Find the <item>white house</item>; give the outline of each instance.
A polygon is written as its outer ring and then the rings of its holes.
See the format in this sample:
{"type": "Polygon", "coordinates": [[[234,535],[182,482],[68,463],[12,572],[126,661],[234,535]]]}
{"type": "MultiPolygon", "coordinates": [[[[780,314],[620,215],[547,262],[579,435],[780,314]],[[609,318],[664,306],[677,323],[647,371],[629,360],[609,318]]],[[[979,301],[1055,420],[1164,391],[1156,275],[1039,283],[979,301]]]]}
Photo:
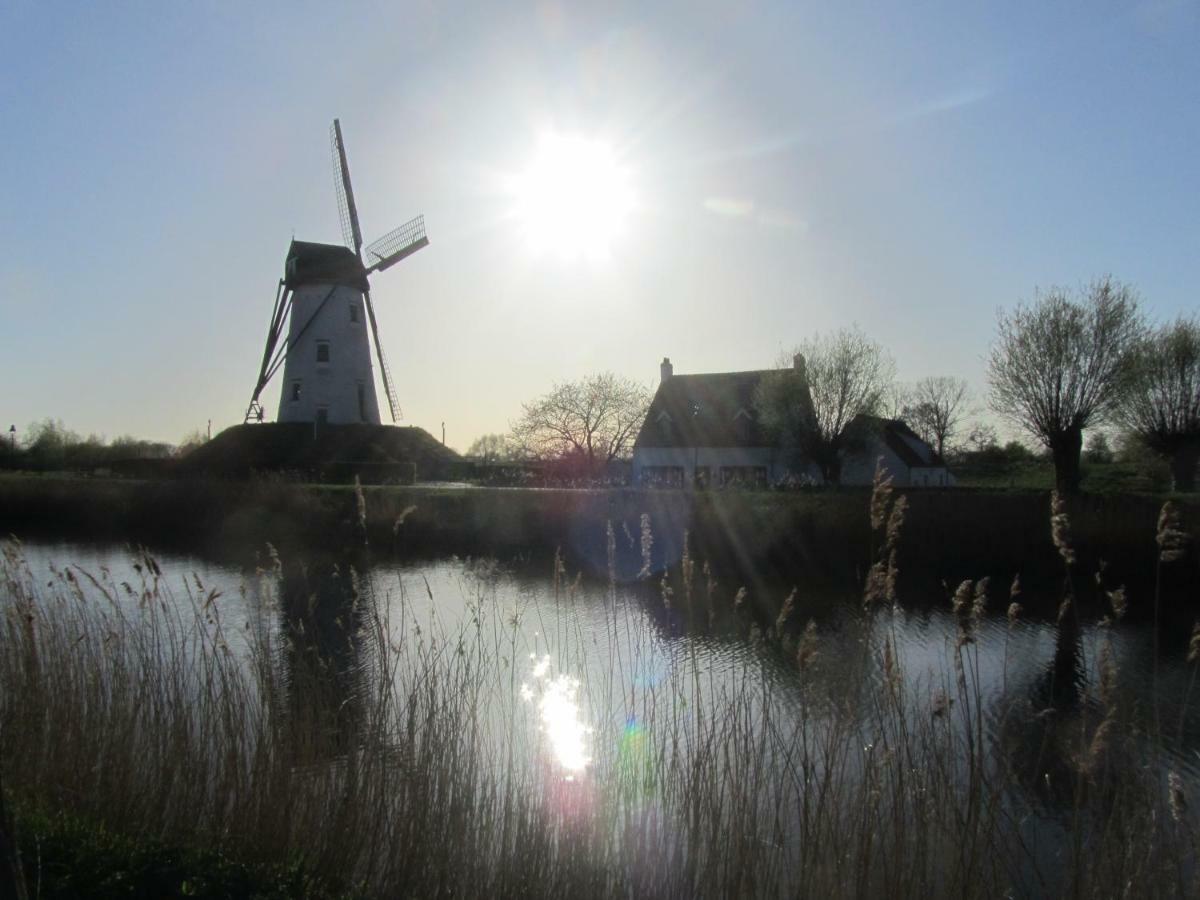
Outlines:
{"type": "MultiPolygon", "coordinates": [[[[822,475],[814,463],[796,463],[795,449],[778,445],[761,425],[753,398],[760,380],[778,370],[675,375],[669,358],[661,363],[661,381],[633,449],[633,484],[642,486],[687,487],[722,487],[737,484],[765,486],[793,478],[820,484],[822,475]]],[[[955,481],[936,452],[900,420],[872,419],[864,447],[843,457],[841,484],[871,484],[879,459],[897,486],[951,487],[955,481]]],[[[803,372],[803,357],[796,357],[796,368],[803,372]]]]}

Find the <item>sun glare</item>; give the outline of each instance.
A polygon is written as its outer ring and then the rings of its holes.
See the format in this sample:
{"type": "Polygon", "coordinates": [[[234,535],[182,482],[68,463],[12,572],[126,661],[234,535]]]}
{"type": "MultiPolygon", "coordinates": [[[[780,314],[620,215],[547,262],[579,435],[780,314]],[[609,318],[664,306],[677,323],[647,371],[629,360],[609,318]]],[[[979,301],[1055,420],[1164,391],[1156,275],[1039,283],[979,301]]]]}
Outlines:
{"type": "Polygon", "coordinates": [[[583,722],[577,696],[579,681],[564,674],[550,677],[551,660],[548,654],[539,659],[532,654],[534,665],[532,671],[533,683],[523,683],[520,692],[522,699],[537,706],[541,730],[554,757],[565,772],[569,781],[584,771],[591,761],[587,751],[587,737],[591,730],[583,722]]]}
{"type": "Polygon", "coordinates": [[[627,173],[609,144],[576,136],[549,133],[542,136],[529,167],[515,179],[516,212],[528,244],[536,253],[551,253],[565,259],[603,259],[609,257],[614,242],[625,230],[629,213],[633,207],[633,197],[627,173]]]}

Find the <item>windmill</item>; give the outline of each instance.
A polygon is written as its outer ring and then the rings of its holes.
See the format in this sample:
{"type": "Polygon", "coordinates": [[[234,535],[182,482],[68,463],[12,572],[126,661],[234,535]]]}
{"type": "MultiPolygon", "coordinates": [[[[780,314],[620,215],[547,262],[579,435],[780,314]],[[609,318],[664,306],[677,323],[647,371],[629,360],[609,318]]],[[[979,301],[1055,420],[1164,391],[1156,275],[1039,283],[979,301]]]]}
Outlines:
{"type": "Polygon", "coordinates": [[[260,371],[244,421],[262,422],[264,414],[259,395],[282,366],[284,370],[278,417],[279,422],[360,423],[381,423],[372,374],[370,343],[372,339],[393,423],[401,417],[396,391],[380,337],[370,293],[369,275],[383,271],[427,245],[423,215],[415,218],[363,248],[361,234],[340,123],[336,118],[330,130],[335,182],[344,246],[292,240],[287,252],[284,277],[279,281],[260,371]]]}

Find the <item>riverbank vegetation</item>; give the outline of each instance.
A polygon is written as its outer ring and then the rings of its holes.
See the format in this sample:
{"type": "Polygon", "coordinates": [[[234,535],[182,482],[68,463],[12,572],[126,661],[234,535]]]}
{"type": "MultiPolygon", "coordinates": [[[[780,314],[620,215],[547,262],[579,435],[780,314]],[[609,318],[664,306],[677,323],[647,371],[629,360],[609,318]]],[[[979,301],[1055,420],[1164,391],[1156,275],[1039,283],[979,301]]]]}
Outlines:
{"type": "MultiPolygon", "coordinates": [[[[551,552],[560,545],[572,565],[602,574],[606,565],[604,526],[611,520],[617,533],[618,578],[630,578],[642,568],[636,539],[642,513],[648,513],[655,534],[654,571],[679,564],[685,530],[697,554],[740,579],[820,577],[855,583],[870,565],[867,488],[790,492],[488,489],[432,487],[366,487],[362,530],[375,553],[426,556],[450,553],[507,557],[551,552]]],[[[307,485],[269,479],[234,481],[134,480],[0,476],[0,529],[14,533],[132,540],[155,545],[185,544],[228,559],[251,561],[254,549],[269,541],[286,551],[316,544],[331,547],[362,541],[353,486],[307,485]]],[[[1057,558],[1043,524],[1047,492],[1027,490],[910,491],[908,538],[900,552],[907,573],[924,575],[934,583],[965,576],[1011,578],[1015,572],[1052,572],[1057,558]]],[[[1101,493],[1069,498],[1080,555],[1091,566],[1104,559],[1130,581],[1145,580],[1153,569],[1155,548],[1152,535],[1164,495],[1101,493]]],[[[1189,495],[1175,495],[1186,518],[1200,513],[1200,502],[1189,495]]]]}
{"type": "MultiPolygon", "coordinates": [[[[903,579],[897,565],[917,500],[878,485],[868,507],[874,565],[867,580],[861,648],[852,659],[832,659],[793,596],[766,630],[747,622],[764,655],[792,673],[782,681],[766,666],[720,683],[686,660],[659,686],[625,694],[637,680],[638,660],[617,660],[604,683],[582,682],[522,664],[527,649],[479,592],[463,625],[450,628],[416,614],[404,594],[386,600],[363,593],[352,570],[341,573],[340,638],[317,640],[311,603],[279,603],[290,577],[275,557],[247,589],[254,615],[230,620],[223,597],[196,580],[185,596],[169,592],[153,557],[138,560],[136,584],[64,565],[47,584],[32,577],[15,542],[5,546],[0,661],[0,766],[28,895],[53,896],[68,876],[42,851],[65,833],[102,846],[101,834],[181,860],[161,894],[221,896],[216,861],[257,873],[292,873],[298,895],[453,896],[1190,896],[1198,890],[1196,786],[1164,761],[1183,711],[1130,705],[1103,638],[1097,659],[1080,660],[1078,586],[1092,580],[1076,552],[1076,524],[1057,498],[1047,528],[1063,574],[1058,638],[1039,690],[985,705],[980,650],[973,637],[992,591],[986,582],[965,579],[947,600],[956,615],[941,665],[926,678],[906,678],[887,622],[903,579]],[[601,694],[625,703],[622,717],[575,729],[601,694]]],[[[718,597],[686,541],[684,554],[662,585],[662,602],[701,615],[739,618],[742,592],[718,597]]],[[[1153,531],[1160,584],[1196,560],[1179,511],[1167,506],[1153,531]]],[[[1137,606],[1157,620],[1157,592],[1136,594],[1105,584],[1112,623],[1137,606]]],[[[1020,623],[1024,588],[1016,580],[1007,600],[1010,628],[1020,623]]],[[[556,649],[558,663],[589,652],[583,635],[556,649]]],[[[646,525],[637,544],[649,568],[651,547],[664,540],[646,525]]],[[[617,531],[606,528],[610,578],[617,578],[617,531]]],[[[570,577],[557,561],[563,601],[570,602],[570,577]]]]}

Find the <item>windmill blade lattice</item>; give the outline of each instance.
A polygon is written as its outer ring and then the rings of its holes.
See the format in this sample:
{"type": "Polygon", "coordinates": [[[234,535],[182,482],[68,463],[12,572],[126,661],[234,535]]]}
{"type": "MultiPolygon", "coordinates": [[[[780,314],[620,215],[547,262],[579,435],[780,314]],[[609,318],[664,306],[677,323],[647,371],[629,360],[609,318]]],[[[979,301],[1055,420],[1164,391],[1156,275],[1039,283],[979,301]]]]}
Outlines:
{"type": "Polygon", "coordinates": [[[424,216],[420,215],[374,241],[366,247],[364,264],[368,266],[369,271],[382,271],[386,269],[425,246],[429,243],[425,229],[424,216]]]}
{"type": "Polygon", "coordinates": [[[339,120],[335,119],[330,131],[332,164],[334,169],[335,188],[338,204],[340,222],[344,243],[358,254],[362,245],[362,240],[342,135],[339,120]]]}

